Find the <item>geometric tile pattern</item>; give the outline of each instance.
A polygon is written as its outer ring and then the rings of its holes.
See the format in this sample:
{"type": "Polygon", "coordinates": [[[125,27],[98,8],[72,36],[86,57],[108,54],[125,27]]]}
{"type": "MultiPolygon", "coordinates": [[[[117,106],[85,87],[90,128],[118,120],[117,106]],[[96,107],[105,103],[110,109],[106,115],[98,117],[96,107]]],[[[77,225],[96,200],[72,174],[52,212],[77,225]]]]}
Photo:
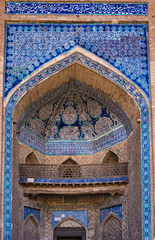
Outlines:
{"type": "Polygon", "coordinates": [[[120,205],[116,206],[115,206],[103,209],[100,209],[100,225],[102,223],[105,218],[106,218],[109,213],[113,213],[119,216],[121,220],[122,218],[122,206],[120,205]]]}
{"type": "Polygon", "coordinates": [[[86,67],[87,67],[105,77],[109,79],[121,87],[134,98],[138,105],[140,109],[141,113],[141,135],[142,157],[142,213],[143,219],[142,223],[143,235],[143,240],[151,240],[151,222],[150,183],[150,154],[149,131],[149,112],[147,103],[141,92],[137,87],[130,82],[105,67],[101,64],[79,53],[75,53],[54,64],[47,69],[39,73],[26,82],[15,91],[10,98],[6,108],[5,125],[5,158],[4,181],[4,239],[11,239],[12,219],[12,155],[12,116],[13,110],[19,99],[24,94],[30,89],[42,81],[47,77],[67,67],[76,62],[81,64],[86,67]]]}
{"type": "Polygon", "coordinates": [[[133,3],[135,4],[129,3],[92,3],[60,3],[48,3],[42,2],[44,3],[26,2],[6,2],[6,14],[59,14],[63,14],[72,15],[76,14],[81,15],[79,14],[92,15],[147,15],[148,13],[148,4],[146,3],[133,3]]]}
{"type": "Polygon", "coordinates": [[[62,23],[58,24],[47,23],[15,23],[11,24],[7,23],[6,26],[6,62],[4,91],[6,97],[13,87],[19,83],[27,76],[46,63],[64,53],[78,46],[92,53],[106,61],[120,71],[143,90],[148,97],[150,93],[149,86],[149,75],[147,40],[147,24],[66,24],[62,23]]]}
{"type": "Polygon", "coordinates": [[[74,211],[52,211],[52,228],[59,222],[63,220],[65,218],[70,217],[76,219],[81,222],[81,223],[87,227],[88,227],[88,211],[86,210],[78,210],[74,211]]]}
{"type": "Polygon", "coordinates": [[[28,216],[31,214],[35,215],[34,216],[38,221],[40,224],[40,210],[28,207],[24,207],[24,221],[27,217],[28,216]]]}
{"type": "Polygon", "coordinates": [[[45,154],[60,155],[65,154],[69,155],[76,154],[92,154],[102,150],[125,139],[130,135],[132,128],[129,118],[121,108],[99,91],[96,91],[92,88],[75,80],[71,80],[45,95],[36,102],[27,108],[23,113],[19,121],[18,127],[20,134],[18,139],[33,148],[45,154]]]}
{"type": "Polygon", "coordinates": [[[128,177],[124,176],[125,177],[115,177],[99,178],[93,178],[81,179],[83,178],[79,179],[51,179],[45,178],[47,179],[43,178],[19,178],[19,182],[22,183],[48,183],[50,184],[54,183],[55,184],[68,183],[72,184],[73,183],[77,184],[82,183],[103,183],[120,182],[128,182],[128,177]]]}

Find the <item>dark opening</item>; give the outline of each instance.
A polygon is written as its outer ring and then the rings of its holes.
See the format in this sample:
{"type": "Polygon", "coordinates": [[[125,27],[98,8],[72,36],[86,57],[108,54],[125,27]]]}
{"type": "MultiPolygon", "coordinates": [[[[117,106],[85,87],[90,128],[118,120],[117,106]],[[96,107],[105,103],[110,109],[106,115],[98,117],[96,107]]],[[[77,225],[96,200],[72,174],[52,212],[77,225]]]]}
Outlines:
{"type": "Polygon", "coordinates": [[[82,227],[56,227],[54,231],[54,240],[86,240],[86,233],[84,228],[82,227]]]}
{"type": "Polygon", "coordinates": [[[82,240],[82,238],[80,237],[58,237],[57,240],[82,240]]]}

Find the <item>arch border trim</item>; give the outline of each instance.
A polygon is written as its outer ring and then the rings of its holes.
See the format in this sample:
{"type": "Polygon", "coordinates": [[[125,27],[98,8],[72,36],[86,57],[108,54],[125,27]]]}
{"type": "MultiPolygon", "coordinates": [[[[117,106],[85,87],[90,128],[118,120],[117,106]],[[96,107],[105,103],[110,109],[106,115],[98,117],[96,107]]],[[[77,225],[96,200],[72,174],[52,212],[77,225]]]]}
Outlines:
{"type": "Polygon", "coordinates": [[[134,98],[138,105],[140,109],[141,113],[141,124],[142,146],[142,208],[143,218],[142,222],[143,234],[143,240],[151,240],[151,211],[150,188],[150,157],[149,134],[149,111],[147,103],[144,97],[139,90],[134,85],[103,66],[99,63],[81,54],[76,53],[69,56],[45,70],[41,72],[18,88],[10,98],[7,105],[6,109],[5,128],[5,158],[4,181],[4,231],[3,240],[11,239],[12,231],[12,201],[11,203],[12,195],[12,132],[12,118],[13,110],[17,103],[20,98],[29,90],[36,85],[42,81],[48,76],[53,74],[67,67],[76,62],[77,62],[109,79],[124,89],[130,96],[134,98]]]}

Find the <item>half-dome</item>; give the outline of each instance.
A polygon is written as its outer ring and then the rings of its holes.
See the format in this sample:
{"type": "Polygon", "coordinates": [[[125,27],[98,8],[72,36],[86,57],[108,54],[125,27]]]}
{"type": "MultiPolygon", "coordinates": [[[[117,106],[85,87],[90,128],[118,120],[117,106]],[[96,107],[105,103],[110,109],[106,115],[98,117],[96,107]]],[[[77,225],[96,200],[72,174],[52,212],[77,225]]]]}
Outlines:
{"type": "Polygon", "coordinates": [[[106,148],[126,139],[132,131],[132,127],[129,119],[125,112],[116,104],[111,100],[106,97],[103,93],[96,90],[85,84],[79,82],[75,80],[72,80],[67,83],[65,83],[56,89],[51,91],[27,108],[22,115],[18,124],[18,130],[20,130],[19,140],[33,148],[45,154],[64,154],[68,155],[79,154],[90,154],[98,152],[106,148]]]}

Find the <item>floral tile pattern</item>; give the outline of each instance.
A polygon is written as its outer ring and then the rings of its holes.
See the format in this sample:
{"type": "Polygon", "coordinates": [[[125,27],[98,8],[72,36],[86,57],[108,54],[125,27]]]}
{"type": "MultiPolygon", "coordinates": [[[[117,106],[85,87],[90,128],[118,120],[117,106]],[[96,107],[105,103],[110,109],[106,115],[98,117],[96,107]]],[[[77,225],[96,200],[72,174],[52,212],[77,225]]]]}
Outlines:
{"type": "Polygon", "coordinates": [[[147,24],[61,24],[47,24],[43,23],[37,24],[22,24],[16,23],[18,24],[6,24],[6,62],[4,92],[5,98],[11,90],[27,76],[46,63],[58,56],[72,49],[76,46],[79,46],[103,59],[116,68],[142,89],[149,98],[150,94],[149,83],[149,74],[147,42],[147,24]]]}

